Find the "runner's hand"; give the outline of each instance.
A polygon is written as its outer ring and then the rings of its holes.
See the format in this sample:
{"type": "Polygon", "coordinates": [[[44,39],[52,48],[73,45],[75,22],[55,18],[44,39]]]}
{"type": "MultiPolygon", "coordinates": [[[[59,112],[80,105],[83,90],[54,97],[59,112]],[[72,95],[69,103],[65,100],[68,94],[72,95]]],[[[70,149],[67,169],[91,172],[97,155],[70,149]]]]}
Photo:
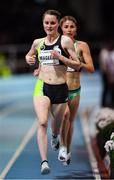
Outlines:
{"type": "Polygon", "coordinates": [[[26,58],[26,62],[30,65],[34,65],[36,60],[36,55],[31,56],[27,55],[26,54],[25,60],[26,58]]]}

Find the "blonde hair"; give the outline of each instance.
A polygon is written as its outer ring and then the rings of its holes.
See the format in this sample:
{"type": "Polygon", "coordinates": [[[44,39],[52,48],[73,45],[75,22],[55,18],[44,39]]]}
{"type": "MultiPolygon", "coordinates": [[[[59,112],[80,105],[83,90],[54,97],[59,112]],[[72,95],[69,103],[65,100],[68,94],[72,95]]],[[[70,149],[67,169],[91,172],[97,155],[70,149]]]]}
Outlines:
{"type": "Polygon", "coordinates": [[[77,27],[77,20],[72,16],[64,16],[60,21],[60,27],[62,27],[63,23],[67,21],[68,20],[72,21],[77,27]]]}

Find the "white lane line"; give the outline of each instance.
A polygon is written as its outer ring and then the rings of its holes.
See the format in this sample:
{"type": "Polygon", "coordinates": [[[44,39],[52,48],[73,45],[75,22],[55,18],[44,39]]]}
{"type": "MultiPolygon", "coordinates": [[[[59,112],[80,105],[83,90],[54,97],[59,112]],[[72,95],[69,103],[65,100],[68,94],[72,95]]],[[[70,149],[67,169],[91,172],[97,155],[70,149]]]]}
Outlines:
{"type": "Polygon", "coordinates": [[[21,153],[27,144],[33,136],[35,133],[37,129],[37,121],[36,119],[31,128],[26,135],[22,141],[20,145],[17,149],[13,156],[12,157],[9,161],[4,169],[0,175],[0,180],[3,180],[7,174],[8,172],[11,168],[14,163],[21,153]]]}
{"type": "Polygon", "coordinates": [[[80,119],[82,126],[83,131],[86,144],[89,156],[90,162],[92,168],[93,174],[96,180],[101,180],[100,171],[99,173],[98,164],[96,158],[92,149],[90,137],[89,131],[88,120],[86,116],[82,114],[80,114],[80,119]]]}

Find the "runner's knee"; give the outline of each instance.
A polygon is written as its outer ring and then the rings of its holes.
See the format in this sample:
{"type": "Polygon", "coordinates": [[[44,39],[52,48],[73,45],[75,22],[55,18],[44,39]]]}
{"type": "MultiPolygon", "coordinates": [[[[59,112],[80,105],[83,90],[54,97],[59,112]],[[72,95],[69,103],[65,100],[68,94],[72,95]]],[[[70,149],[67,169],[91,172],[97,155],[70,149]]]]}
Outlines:
{"type": "Polygon", "coordinates": [[[41,122],[38,122],[38,126],[39,128],[42,127],[47,128],[47,122],[43,122],[45,121],[41,122]]]}

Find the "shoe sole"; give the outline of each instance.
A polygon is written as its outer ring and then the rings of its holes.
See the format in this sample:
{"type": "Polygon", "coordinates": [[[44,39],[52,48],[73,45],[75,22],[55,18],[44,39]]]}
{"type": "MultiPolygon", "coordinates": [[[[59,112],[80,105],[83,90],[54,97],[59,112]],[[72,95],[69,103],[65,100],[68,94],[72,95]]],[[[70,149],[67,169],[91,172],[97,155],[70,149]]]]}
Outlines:
{"type": "MultiPolygon", "coordinates": [[[[64,150],[62,146],[62,149],[60,146],[60,150],[58,156],[58,160],[60,161],[64,161],[62,162],[67,161],[67,152],[66,151],[68,150],[64,150]]],[[[66,149],[66,148],[65,147],[65,149],[66,149]]]]}
{"type": "Polygon", "coordinates": [[[42,170],[41,173],[43,175],[50,173],[50,169],[48,168],[46,168],[42,170]]]}
{"type": "Polygon", "coordinates": [[[66,159],[62,156],[58,156],[58,160],[64,162],[66,162],[66,159]]]}

